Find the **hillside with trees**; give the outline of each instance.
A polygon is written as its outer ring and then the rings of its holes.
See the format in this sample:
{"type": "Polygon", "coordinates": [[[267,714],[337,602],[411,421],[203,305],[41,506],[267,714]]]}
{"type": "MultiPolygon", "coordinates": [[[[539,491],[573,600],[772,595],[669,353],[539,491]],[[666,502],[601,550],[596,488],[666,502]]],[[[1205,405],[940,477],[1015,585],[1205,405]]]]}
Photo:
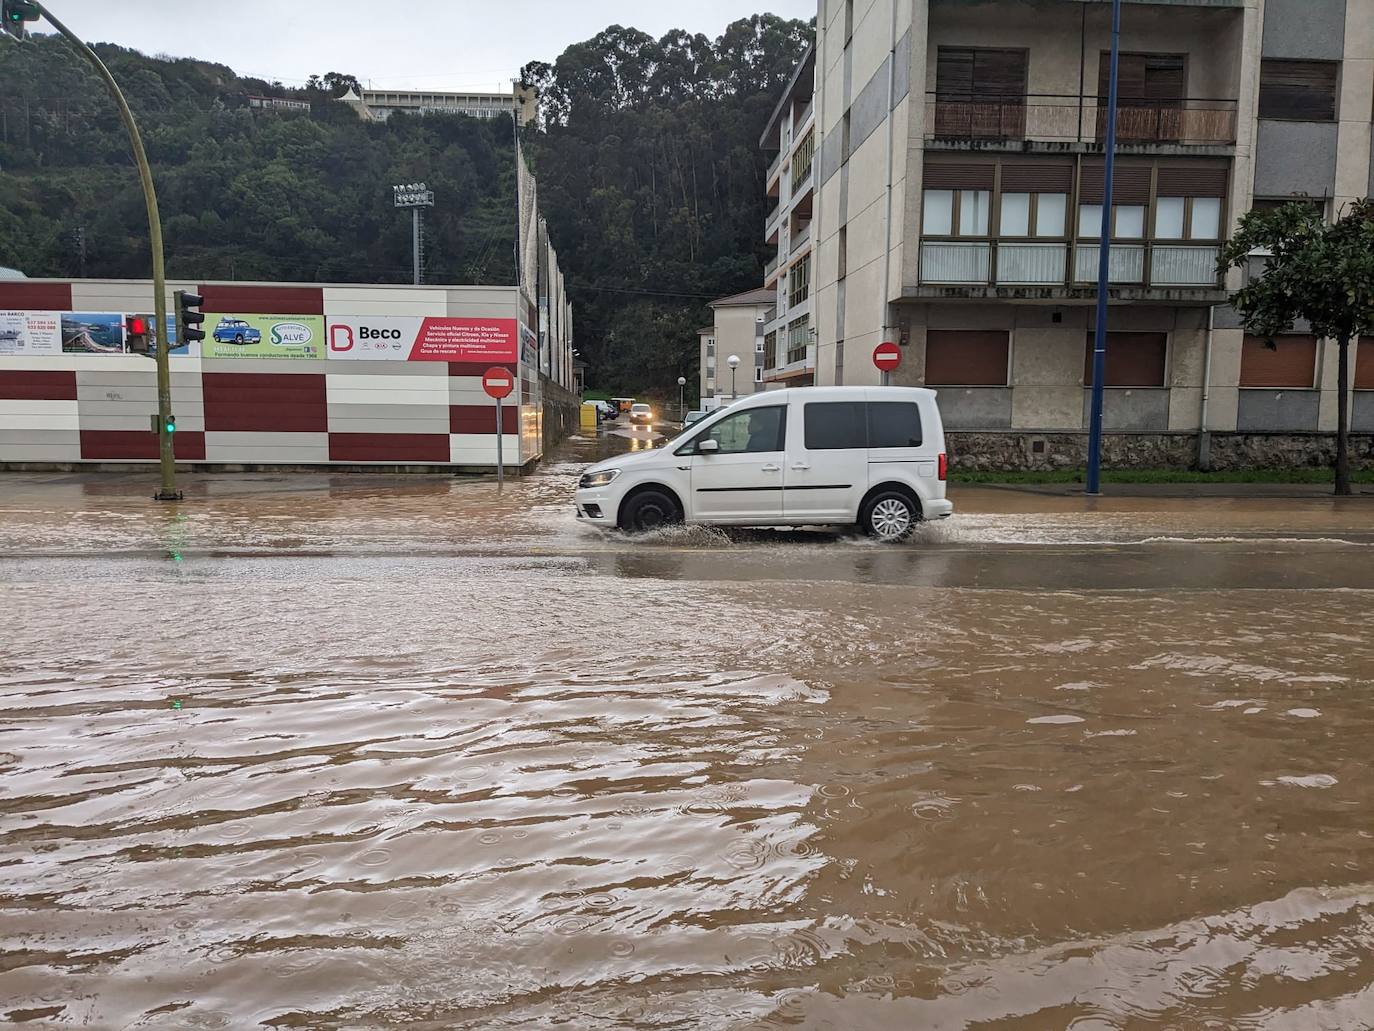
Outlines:
{"type": "MultiPolygon", "coordinates": [[[[760,284],[764,162],[757,141],[782,87],[811,36],[807,24],[764,15],[732,23],[718,39],[675,31],[658,40],[618,25],[567,49],[552,65],[528,64],[522,76],[541,93],[541,122],[524,130],[525,152],[539,180],[539,202],[568,281],[579,349],[591,364],[592,383],[619,390],[665,389],[695,361],[696,327],[710,317],[704,301],[760,284]]],[[[490,284],[514,282],[514,144],[509,122],[446,115],[394,116],[384,123],[366,122],[334,98],[356,80],[337,71],[315,76],[301,90],[238,75],[226,65],[147,55],[104,43],[97,50],[125,91],[144,135],[159,192],[169,275],[176,278],[350,282],[409,282],[410,220],[392,208],[390,184],[424,179],[436,193],[437,206],[427,213],[427,282],[490,284]],[[279,96],[310,102],[308,113],[250,109],[249,96],[279,96]]],[[[38,35],[23,44],[0,40],[0,262],[36,276],[142,278],[148,274],[144,211],[124,132],[113,104],[90,68],[59,37],[38,35]]]]}

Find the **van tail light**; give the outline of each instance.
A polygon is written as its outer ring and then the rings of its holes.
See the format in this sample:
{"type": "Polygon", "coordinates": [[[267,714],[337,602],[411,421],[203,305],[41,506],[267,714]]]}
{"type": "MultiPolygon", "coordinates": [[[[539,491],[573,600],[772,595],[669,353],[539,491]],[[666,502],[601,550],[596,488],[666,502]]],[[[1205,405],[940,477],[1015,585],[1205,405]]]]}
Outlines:
{"type": "Polygon", "coordinates": [[[947,480],[948,464],[948,457],[946,453],[940,453],[938,460],[938,478],[941,482],[947,480]]]}

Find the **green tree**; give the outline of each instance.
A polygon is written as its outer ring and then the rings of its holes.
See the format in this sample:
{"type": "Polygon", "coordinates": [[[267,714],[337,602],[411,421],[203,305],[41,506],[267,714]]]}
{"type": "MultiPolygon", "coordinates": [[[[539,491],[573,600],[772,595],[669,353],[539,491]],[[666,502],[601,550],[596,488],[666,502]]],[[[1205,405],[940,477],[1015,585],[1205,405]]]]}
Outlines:
{"type": "Polygon", "coordinates": [[[1318,338],[1334,339],[1338,346],[1338,410],[1335,470],[1335,494],[1351,495],[1348,443],[1349,417],[1349,353],[1351,342],[1374,332],[1374,199],[1352,202],[1333,224],[1327,224],[1321,214],[1308,205],[1290,204],[1268,213],[1253,211],[1245,216],[1232,240],[1223,249],[1219,265],[1224,269],[1247,267],[1254,252],[1268,253],[1263,272],[1234,294],[1232,301],[1246,329],[1276,347],[1275,338],[1304,320],[1318,338]]]}

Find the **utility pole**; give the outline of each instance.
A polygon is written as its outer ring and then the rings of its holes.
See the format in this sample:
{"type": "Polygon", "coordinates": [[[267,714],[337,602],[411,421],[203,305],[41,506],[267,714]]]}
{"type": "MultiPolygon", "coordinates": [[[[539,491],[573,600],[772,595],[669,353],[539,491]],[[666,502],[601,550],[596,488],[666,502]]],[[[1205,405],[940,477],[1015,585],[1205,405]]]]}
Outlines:
{"type": "Polygon", "coordinates": [[[1113,182],[1117,127],[1121,9],[1121,0],[1113,0],[1109,88],[1104,167],[1103,202],[1099,247],[1099,268],[1093,360],[1093,374],[1085,494],[1100,495],[1100,474],[1104,396],[1105,354],[1106,347],[1113,194],[1113,182]]]}
{"type": "Polygon", "coordinates": [[[153,500],[168,501],[182,500],[183,494],[176,489],[172,426],[175,422],[171,411],[169,357],[163,242],[156,194],[149,164],[137,125],[122,93],[110,72],[96,53],[52,14],[43,4],[36,2],[15,3],[8,0],[5,5],[6,29],[15,31],[10,22],[32,21],[40,14],[92,65],[107,87],[117,106],[122,121],[128,133],[144,196],[148,222],[153,278],[158,408],[160,485],[153,500]]]}
{"type": "Polygon", "coordinates": [[[414,183],[393,185],[393,203],[396,208],[412,208],[412,231],[413,281],[415,285],[420,285],[422,279],[421,208],[434,206],[434,193],[427,188],[427,183],[414,183]]]}

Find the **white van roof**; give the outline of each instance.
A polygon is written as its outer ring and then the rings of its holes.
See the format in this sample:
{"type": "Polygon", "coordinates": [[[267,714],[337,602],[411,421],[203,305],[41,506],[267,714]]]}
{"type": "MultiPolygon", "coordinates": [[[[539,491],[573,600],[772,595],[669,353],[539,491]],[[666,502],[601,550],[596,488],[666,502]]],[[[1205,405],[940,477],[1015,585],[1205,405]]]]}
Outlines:
{"type": "Polygon", "coordinates": [[[730,407],[751,407],[761,404],[775,404],[794,400],[803,401],[871,400],[874,391],[881,391],[895,400],[906,398],[914,400],[922,396],[933,399],[937,392],[929,388],[920,387],[892,386],[875,386],[834,386],[818,387],[812,386],[778,389],[740,396],[730,407]]]}

